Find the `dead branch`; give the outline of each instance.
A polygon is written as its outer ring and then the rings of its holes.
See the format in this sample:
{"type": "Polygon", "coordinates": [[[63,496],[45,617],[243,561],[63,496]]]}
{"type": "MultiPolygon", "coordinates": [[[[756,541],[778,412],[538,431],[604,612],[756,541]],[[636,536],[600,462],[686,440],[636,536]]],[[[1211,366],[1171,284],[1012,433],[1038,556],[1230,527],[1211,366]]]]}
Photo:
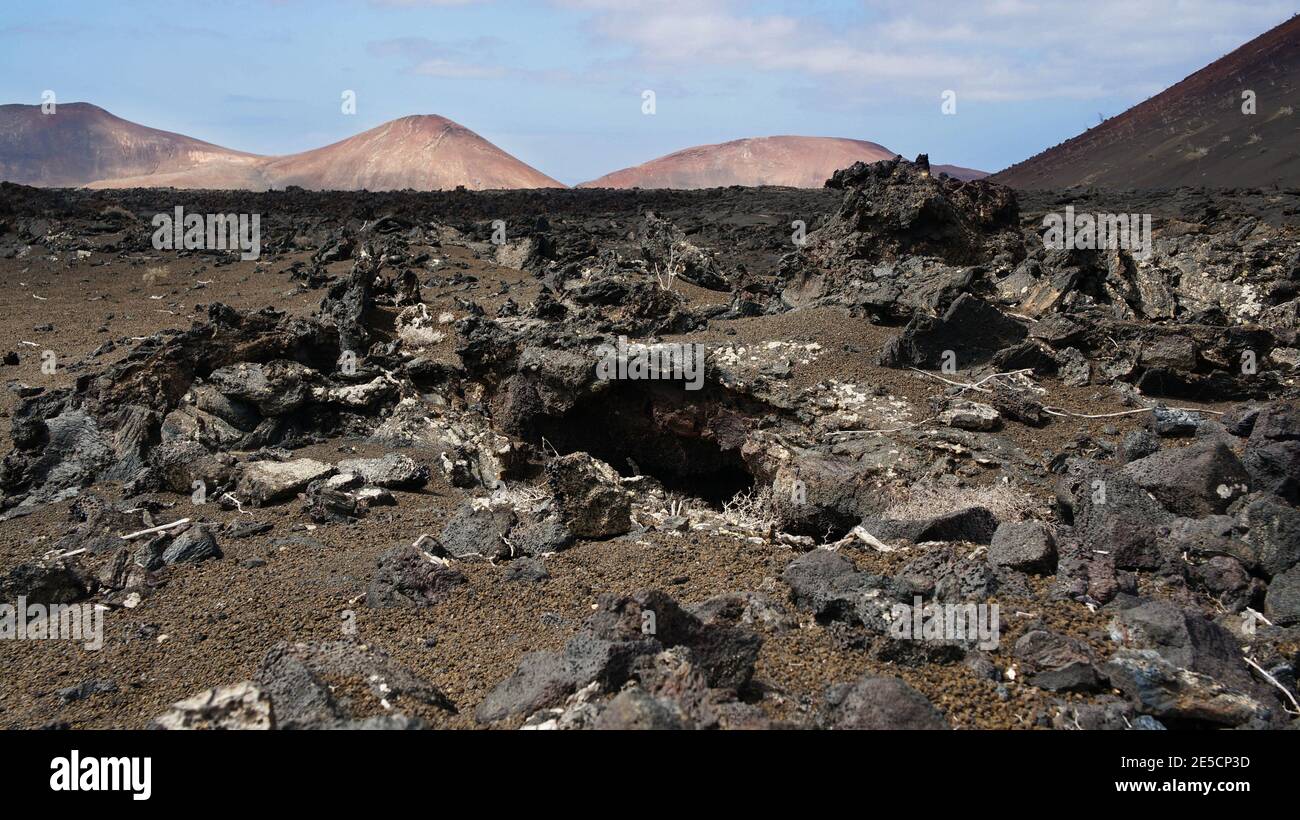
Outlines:
{"type": "Polygon", "coordinates": [[[167,524],[152,527],[121,536],[122,540],[131,540],[140,536],[152,534],[172,529],[189,523],[191,519],[187,517],[167,524]]]}
{"type": "Polygon", "coordinates": [[[1285,709],[1288,713],[1300,715],[1300,704],[1290,690],[1286,689],[1275,677],[1265,670],[1257,663],[1248,656],[1242,656],[1247,664],[1261,674],[1268,682],[1282,691],[1287,697],[1295,708],[1294,711],[1290,709],[1285,709]]]}
{"type": "Polygon", "coordinates": [[[848,430],[834,431],[827,434],[834,435],[859,434],[863,435],[892,433],[914,428],[925,424],[936,419],[932,416],[923,420],[897,428],[873,430],[848,430]]]}
{"type": "MultiPolygon", "coordinates": [[[[1054,416],[1090,419],[1111,418],[1154,411],[1155,407],[1149,407],[1103,414],[1084,414],[1067,411],[1062,408],[1045,405],[1042,411],[1054,416]]],[[[1224,415],[1222,411],[1207,410],[1177,407],[1167,410],[1194,413],[1205,413],[1217,415],[1224,415]]]]}

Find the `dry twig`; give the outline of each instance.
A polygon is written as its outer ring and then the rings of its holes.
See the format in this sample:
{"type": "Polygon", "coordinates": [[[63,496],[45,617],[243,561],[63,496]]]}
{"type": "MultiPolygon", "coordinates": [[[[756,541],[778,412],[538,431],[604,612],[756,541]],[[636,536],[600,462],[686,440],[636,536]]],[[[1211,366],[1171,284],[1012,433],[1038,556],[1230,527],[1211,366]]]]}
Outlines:
{"type": "Polygon", "coordinates": [[[131,540],[137,537],[161,532],[175,528],[189,523],[191,519],[187,517],[170,523],[148,528],[120,536],[124,540],[131,540]]]}

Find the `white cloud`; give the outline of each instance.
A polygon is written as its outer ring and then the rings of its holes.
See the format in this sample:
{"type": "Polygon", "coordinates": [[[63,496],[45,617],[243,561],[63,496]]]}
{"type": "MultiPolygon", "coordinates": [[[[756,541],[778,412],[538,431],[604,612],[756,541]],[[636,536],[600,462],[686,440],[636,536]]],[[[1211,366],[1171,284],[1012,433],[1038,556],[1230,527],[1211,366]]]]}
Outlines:
{"type": "Polygon", "coordinates": [[[1212,0],[1095,0],[1087,5],[1067,0],[999,0],[983,3],[954,3],[949,0],[885,0],[863,4],[864,22],[847,29],[827,27],[812,15],[801,17],[758,12],[739,0],[556,0],[556,5],[589,14],[589,30],[600,43],[631,49],[643,66],[659,70],[705,66],[727,67],[760,74],[792,74],[842,82],[841,94],[870,96],[885,93],[937,93],[937,89],[954,88],[967,100],[1018,100],[1147,95],[1154,86],[1178,81],[1188,66],[1200,67],[1287,18],[1292,9],[1282,0],[1263,0],[1225,4],[1212,0]]]}

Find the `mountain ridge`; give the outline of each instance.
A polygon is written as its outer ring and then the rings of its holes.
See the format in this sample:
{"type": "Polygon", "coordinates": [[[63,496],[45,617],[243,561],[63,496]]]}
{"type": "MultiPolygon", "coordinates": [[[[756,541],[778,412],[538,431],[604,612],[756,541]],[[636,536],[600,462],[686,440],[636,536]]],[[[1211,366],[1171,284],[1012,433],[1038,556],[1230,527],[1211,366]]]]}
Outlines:
{"type": "MultiPolygon", "coordinates": [[[[834,171],[851,166],[855,161],[875,162],[894,158],[898,154],[877,143],[849,138],[777,135],[745,138],[684,148],[640,164],[617,170],[575,186],[579,188],[667,188],[690,189],[714,187],[772,185],[802,188],[820,188],[834,171]]],[[[985,176],[982,172],[955,166],[935,165],[935,172],[945,172],[964,179],[985,176]]]]}
{"type": "Polygon", "coordinates": [[[1300,53],[1300,16],[1294,16],[1141,103],[1087,131],[994,174],[992,180],[1020,188],[1064,188],[1079,185],[1122,188],[1155,188],[1195,185],[1214,187],[1267,187],[1271,185],[1300,185],[1300,53]],[[1244,114],[1245,91],[1254,92],[1255,114],[1244,114]]]}

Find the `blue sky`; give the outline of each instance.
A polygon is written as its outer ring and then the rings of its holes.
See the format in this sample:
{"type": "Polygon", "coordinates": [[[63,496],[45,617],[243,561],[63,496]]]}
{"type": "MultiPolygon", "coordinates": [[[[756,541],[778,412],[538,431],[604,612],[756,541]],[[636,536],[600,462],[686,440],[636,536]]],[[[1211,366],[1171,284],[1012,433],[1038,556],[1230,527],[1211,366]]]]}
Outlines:
{"type": "Polygon", "coordinates": [[[6,0],[0,7],[0,102],[39,103],[43,89],[54,89],[60,102],[89,101],[130,120],[255,153],[287,153],[318,147],[406,114],[435,113],[456,120],[542,171],[570,185],[692,145],[777,133],[870,139],[907,156],[926,151],[937,161],[994,171],[1049,147],[1157,92],[1296,13],[1295,0],[1095,0],[1087,5],[1064,0],[657,0],[226,0],[205,2],[133,0],[6,0]],[[356,91],[356,115],[340,112],[341,93],[356,91]],[[642,91],[656,92],[656,114],[642,115],[642,91]],[[940,111],[945,90],[956,91],[956,115],[940,111]]]}

